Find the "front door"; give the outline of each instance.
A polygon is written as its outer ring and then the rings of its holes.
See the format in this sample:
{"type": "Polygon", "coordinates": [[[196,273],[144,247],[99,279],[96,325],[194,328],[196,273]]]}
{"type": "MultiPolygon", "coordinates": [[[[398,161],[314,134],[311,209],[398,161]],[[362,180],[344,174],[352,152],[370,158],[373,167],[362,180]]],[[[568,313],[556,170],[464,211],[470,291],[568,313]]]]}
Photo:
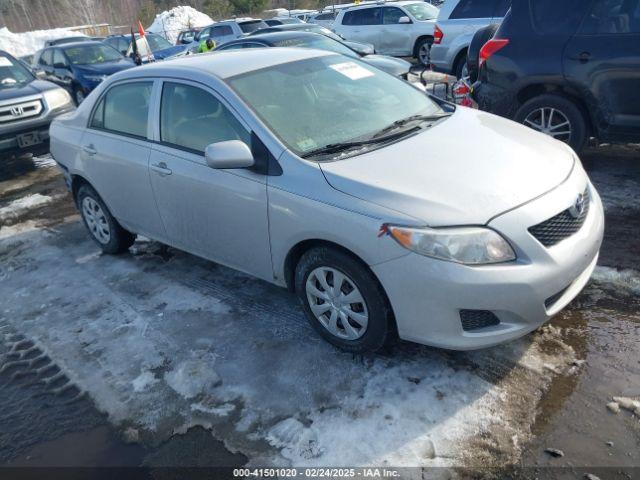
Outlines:
{"type": "Polygon", "coordinates": [[[158,114],[160,141],[153,145],[149,164],[151,180],[158,208],[170,242],[177,247],[267,280],[273,279],[269,244],[266,181],[265,176],[246,169],[219,170],[210,168],[205,162],[204,151],[208,144],[230,140],[240,140],[250,145],[250,134],[233,113],[214,93],[195,84],[176,82],[164,82],[158,114]]]}
{"type": "Polygon", "coordinates": [[[412,37],[410,32],[413,25],[399,22],[401,17],[409,17],[407,13],[397,7],[386,6],[382,8],[382,25],[380,28],[379,51],[377,53],[388,55],[412,55],[412,49],[413,45],[410,45],[412,37]]]}
{"type": "Polygon", "coordinates": [[[148,165],[150,153],[150,145],[147,139],[149,106],[153,85],[152,81],[138,81],[114,85],[102,97],[94,110],[88,129],[84,132],[81,145],[84,169],[90,182],[105,202],[111,212],[126,228],[158,240],[165,240],[164,229],[158,213],[149,178],[148,165]]]}
{"type": "Polygon", "coordinates": [[[598,105],[598,114],[595,120],[605,137],[612,135],[615,139],[633,141],[640,138],[640,0],[596,0],[578,32],[569,42],[564,53],[563,65],[566,78],[578,86],[580,90],[588,93],[595,105],[598,105]]]}

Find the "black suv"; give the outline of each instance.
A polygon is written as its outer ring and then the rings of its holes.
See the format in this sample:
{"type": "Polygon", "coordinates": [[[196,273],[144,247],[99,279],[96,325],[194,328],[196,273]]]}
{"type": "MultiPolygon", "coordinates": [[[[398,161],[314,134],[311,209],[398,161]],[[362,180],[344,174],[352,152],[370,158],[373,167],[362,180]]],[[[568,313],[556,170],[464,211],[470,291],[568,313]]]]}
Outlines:
{"type": "Polygon", "coordinates": [[[481,48],[479,80],[474,89],[474,95],[481,109],[515,120],[568,143],[578,152],[592,135],[602,142],[640,142],[640,0],[514,0],[510,11],[493,37],[481,48]]]}

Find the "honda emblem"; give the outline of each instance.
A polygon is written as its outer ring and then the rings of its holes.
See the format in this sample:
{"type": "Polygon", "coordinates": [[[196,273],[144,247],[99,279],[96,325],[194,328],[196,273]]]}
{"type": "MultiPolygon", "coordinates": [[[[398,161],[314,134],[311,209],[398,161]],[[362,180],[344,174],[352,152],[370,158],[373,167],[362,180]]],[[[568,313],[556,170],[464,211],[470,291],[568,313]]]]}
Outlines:
{"type": "Polygon", "coordinates": [[[13,117],[20,117],[24,115],[24,111],[23,107],[19,106],[15,106],[10,109],[10,112],[13,117]]]}

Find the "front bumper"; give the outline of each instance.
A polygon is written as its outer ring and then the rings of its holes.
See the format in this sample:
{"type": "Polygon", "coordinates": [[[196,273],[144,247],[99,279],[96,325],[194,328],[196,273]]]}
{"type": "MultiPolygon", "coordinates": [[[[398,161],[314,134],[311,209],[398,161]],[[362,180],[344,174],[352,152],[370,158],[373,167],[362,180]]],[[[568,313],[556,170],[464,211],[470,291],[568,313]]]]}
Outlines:
{"type": "Polygon", "coordinates": [[[26,153],[43,154],[49,152],[49,128],[52,121],[58,116],[73,110],[74,106],[70,104],[68,106],[54,111],[46,110],[40,117],[12,123],[8,124],[0,125],[0,160],[4,157],[13,154],[22,154],[26,153]],[[19,135],[37,132],[41,142],[37,144],[26,147],[21,146],[18,140],[19,135]]]}
{"type": "Polygon", "coordinates": [[[404,339],[443,348],[465,350],[488,347],[523,336],[539,327],[568,304],[586,285],[596,265],[604,231],[604,218],[601,200],[580,166],[576,164],[576,170],[567,181],[553,191],[525,205],[496,218],[488,224],[507,238],[514,247],[519,259],[509,264],[475,267],[437,260],[413,253],[372,267],[385,289],[395,314],[399,336],[404,339]],[[544,221],[572,205],[578,193],[583,192],[588,185],[591,195],[591,206],[582,228],[575,234],[554,246],[547,249],[528,232],[528,227],[544,221]],[[459,312],[463,310],[490,310],[499,320],[500,324],[471,331],[464,331],[459,312]]]}

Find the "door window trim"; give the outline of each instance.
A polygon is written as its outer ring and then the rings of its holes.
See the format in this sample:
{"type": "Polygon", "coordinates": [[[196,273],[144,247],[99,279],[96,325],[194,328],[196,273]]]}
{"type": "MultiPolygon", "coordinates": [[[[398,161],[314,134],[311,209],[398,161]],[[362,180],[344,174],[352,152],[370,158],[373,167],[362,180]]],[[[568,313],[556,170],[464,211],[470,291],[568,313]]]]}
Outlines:
{"type": "Polygon", "coordinates": [[[91,130],[109,134],[147,142],[149,142],[152,125],[152,112],[154,105],[155,92],[157,88],[158,80],[151,78],[140,77],[133,79],[128,79],[116,82],[108,86],[101,94],[99,98],[92,107],[86,126],[87,130],[91,130]],[[150,83],[152,87],[147,118],[147,129],[146,136],[144,137],[128,133],[104,128],[96,127],[92,125],[96,111],[101,103],[105,101],[107,95],[113,88],[132,83],[150,83]]]}

